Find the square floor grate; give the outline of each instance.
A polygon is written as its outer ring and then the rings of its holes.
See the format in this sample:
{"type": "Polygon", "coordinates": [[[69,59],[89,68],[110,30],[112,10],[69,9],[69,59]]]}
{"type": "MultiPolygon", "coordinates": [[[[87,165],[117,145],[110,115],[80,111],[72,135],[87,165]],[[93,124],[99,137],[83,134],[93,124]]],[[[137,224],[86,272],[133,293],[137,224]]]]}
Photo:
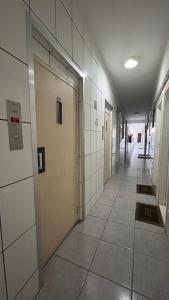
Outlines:
{"type": "Polygon", "coordinates": [[[147,185],[145,185],[137,184],[137,193],[149,195],[155,196],[155,192],[153,188],[153,186],[147,185]]]}
{"type": "Polygon", "coordinates": [[[136,208],[136,210],[135,219],[140,221],[143,222],[153,224],[159,226],[164,227],[164,226],[161,214],[160,208],[158,206],[146,204],[144,203],[139,203],[138,201],[136,208]]]}

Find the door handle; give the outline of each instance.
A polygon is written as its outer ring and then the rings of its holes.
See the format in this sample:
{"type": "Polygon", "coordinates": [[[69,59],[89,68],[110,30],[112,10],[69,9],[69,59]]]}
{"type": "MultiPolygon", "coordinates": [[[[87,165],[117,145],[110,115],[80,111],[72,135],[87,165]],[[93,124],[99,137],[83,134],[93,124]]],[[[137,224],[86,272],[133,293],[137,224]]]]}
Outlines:
{"type": "Polygon", "coordinates": [[[38,173],[42,173],[45,172],[45,147],[38,147],[37,151],[38,155],[38,173]]]}

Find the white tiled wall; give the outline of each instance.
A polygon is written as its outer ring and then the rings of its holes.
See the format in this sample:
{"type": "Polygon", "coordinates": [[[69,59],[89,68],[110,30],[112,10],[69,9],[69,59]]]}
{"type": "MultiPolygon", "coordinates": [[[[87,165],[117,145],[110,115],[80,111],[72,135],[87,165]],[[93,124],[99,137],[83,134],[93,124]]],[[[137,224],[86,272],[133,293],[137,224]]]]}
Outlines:
{"type": "Polygon", "coordinates": [[[5,251],[5,261],[6,273],[8,292],[8,299],[12,299],[16,296],[18,292],[24,285],[29,278],[31,278],[32,274],[36,271],[37,267],[37,255],[36,230],[36,226],[35,226],[27,232],[10,247],[5,251]],[[23,267],[18,267],[21,266],[23,267]]]}
{"type": "Polygon", "coordinates": [[[2,229],[3,247],[6,248],[11,244],[25,232],[31,227],[35,224],[35,214],[34,199],[34,195],[33,178],[28,178],[30,179],[23,180],[15,184],[5,187],[0,190],[0,203],[1,223],[2,229]]]}
{"type": "Polygon", "coordinates": [[[14,151],[10,151],[9,148],[8,130],[8,126],[6,121],[0,121],[0,135],[3,142],[1,145],[0,166],[1,170],[4,172],[0,172],[0,187],[2,187],[13,182],[15,182],[22,179],[27,177],[32,176],[33,171],[32,168],[32,158],[31,137],[31,131],[30,124],[22,124],[23,136],[23,142],[24,146],[23,150],[14,151]]]}
{"type": "Polygon", "coordinates": [[[0,119],[7,119],[6,108],[6,104],[5,100],[7,99],[16,100],[16,101],[21,103],[22,113],[22,121],[26,122],[30,122],[30,113],[29,100],[28,79],[28,75],[27,66],[23,64],[24,63],[18,61],[14,58],[6,53],[1,51],[0,54],[0,65],[3,72],[0,72],[0,119]]]}
{"type": "Polygon", "coordinates": [[[1,300],[5,300],[7,299],[6,296],[6,290],[5,281],[4,270],[3,261],[3,257],[1,253],[0,255],[0,298],[1,300]]]}
{"type": "MultiPolygon", "coordinates": [[[[102,140],[102,126],[104,122],[104,113],[105,99],[114,107],[114,116],[116,116],[116,100],[112,91],[112,85],[106,70],[87,28],[82,19],[78,9],[77,0],[24,0],[0,0],[0,23],[0,137],[2,141],[0,151],[0,171],[0,192],[1,200],[0,204],[3,244],[3,254],[5,258],[5,264],[8,298],[12,299],[17,295],[17,300],[32,300],[38,291],[38,273],[34,273],[37,267],[36,238],[35,231],[35,218],[32,179],[27,177],[33,177],[32,164],[31,135],[28,78],[26,31],[26,24],[25,11],[29,12],[41,25],[53,40],[78,66],[80,70],[84,72],[85,76],[82,104],[81,127],[80,140],[84,135],[84,148],[80,147],[81,160],[85,159],[85,169],[81,176],[85,192],[85,214],[87,214],[103,190],[104,144],[102,140]],[[24,149],[17,151],[9,151],[9,147],[6,108],[5,99],[9,99],[21,102],[23,129],[24,149]],[[94,108],[94,100],[97,100],[97,109],[94,108]]],[[[71,81],[77,84],[77,79],[50,55],[50,65],[71,81]]],[[[6,299],[5,293],[2,254],[0,254],[0,296],[2,300],[6,299]]],[[[32,51],[49,64],[49,53],[42,47],[39,53],[39,46],[34,42],[32,51]]]]}

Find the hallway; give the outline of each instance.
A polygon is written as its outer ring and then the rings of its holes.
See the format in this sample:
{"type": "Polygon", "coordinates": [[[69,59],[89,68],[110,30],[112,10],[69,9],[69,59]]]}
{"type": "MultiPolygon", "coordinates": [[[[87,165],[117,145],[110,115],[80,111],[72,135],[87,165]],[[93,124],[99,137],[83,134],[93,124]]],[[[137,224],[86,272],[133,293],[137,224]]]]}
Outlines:
{"type": "Polygon", "coordinates": [[[101,196],[93,207],[85,221],[78,224],[70,233],[53,256],[45,268],[44,277],[44,285],[36,299],[39,300],[73,300],[77,299],[84,300],[127,300],[131,299],[136,300],[144,300],[148,299],[159,300],[169,300],[169,286],[168,282],[169,274],[169,243],[163,228],[153,225],[137,221],[135,221],[135,214],[136,202],[142,202],[152,204],[156,204],[156,198],[152,196],[141,195],[136,193],[136,184],[151,184],[151,178],[149,172],[149,160],[136,159],[140,151],[138,145],[130,145],[128,157],[126,162],[106,185],[105,189],[101,196]]]}

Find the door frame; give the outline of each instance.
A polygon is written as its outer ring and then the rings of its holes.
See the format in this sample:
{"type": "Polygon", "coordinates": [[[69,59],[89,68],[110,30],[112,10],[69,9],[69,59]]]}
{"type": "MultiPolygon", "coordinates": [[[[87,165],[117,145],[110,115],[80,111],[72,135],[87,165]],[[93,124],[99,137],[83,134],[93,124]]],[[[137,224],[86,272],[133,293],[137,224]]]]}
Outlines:
{"type": "MultiPolygon", "coordinates": [[[[111,114],[111,123],[112,121],[111,128],[111,169],[110,173],[111,171],[110,179],[112,176],[112,138],[113,122],[113,108],[107,100],[105,98],[105,102],[104,117],[105,120],[105,110],[108,110],[111,114]]],[[[105,127],[104,129],[104,153],[105,151],[105,127]]],[[[105,181],[105,177],[104,180],[104,186],[107,182],[105,181]]],[[[105,161],[104,162],[105,164],[105,161]]],[[[104,167],[105,169],[105,166],[104,167]]]]}
{"type": "MultiPolygon", "coordinates": [[[[167,81],[165,81],[165,83],[162,88],[159,94],[155,106],[156,104],[156,119],[157,117],[157,110],[161,105],[161,114],[160,118],[163,118],[163,111],[166,99],[166,96],[164,96],[168,93],[169,95],[169,80],[167,81]]],[[[166,193],[166,197],[168,200],[166,204],[166,213],[165,222],[164,227],[165,225],[165,230],[169,237],[169,212],[168,214],[169,206],[169,182],[167,181],[166,193]]],[[[159,148],[158,161],[156,164],[156,170],[158,170],[158,174],[160,169],[161,152],[162,134],[162,128],[163,126],[162,121],[164,120],[160,120],[160,128],[158,131],[159,136],[160,134],[159,148]],[[158,167],[157,165],[158,162],[158,167]]],[[[168,152],[168,180],[169,178],[169,150],[168,152]]],[[[154,178],[153,184],[156,184],[157,186],[158,177],[154,178]]],[[[155,148],[157,143],[155,141],[155,148]]],[[[158,202],[158,206],[159,205],[159,201],[157,198],[158,202]]],[[[169,99],[168,100],[169,102],[169,99]]]]}
{"type": "MultiPolygon", "coordinates": [[[[40,213],[39,201],[38,182],[38,172],[37,149],[37,139],[36,116],[35,88],[34,83],[34,64],[33,41],[33,32],[36,31],[48,45],[51,50],[58,54],[65,63],[71,72],[75,73],[79,80],[79,99],[78,104],[83,99],[85,75],[72,60],[69,56],[60,46],[56,41],[53,36],[49,34],[49,33],[40,21],[40,20],[34,18],[30,13],[26,12],[26,33],[27,43],[28,65],[28,69],[30,100],[31,129],[32,141],[32,154],[33,168],[34,190],[35,208],[36,224],[37,246],[38,263],[39,279],[39,290],[43,284],[43,270],[42,255],[41,251],[42,247],[40,213]]],[[[80,123],[83,118],[83,106],[81,110],[79,107],[79,124],[78,128],[79,134],[79,149],[81,157],[81,164],[79,161],[80,170],[79,174],[82,174],[83,179],[84,177],[84,165],[85,167],[84,155],[85,151],[84,146],[84,129],[80,136],[80,123]]],[[[80,219],[83,220],[84,218],[84,195],[85,191],[84,186],[84,181],[80,182],[80,177],[79,175],[80,205],[80,219]]]]}

